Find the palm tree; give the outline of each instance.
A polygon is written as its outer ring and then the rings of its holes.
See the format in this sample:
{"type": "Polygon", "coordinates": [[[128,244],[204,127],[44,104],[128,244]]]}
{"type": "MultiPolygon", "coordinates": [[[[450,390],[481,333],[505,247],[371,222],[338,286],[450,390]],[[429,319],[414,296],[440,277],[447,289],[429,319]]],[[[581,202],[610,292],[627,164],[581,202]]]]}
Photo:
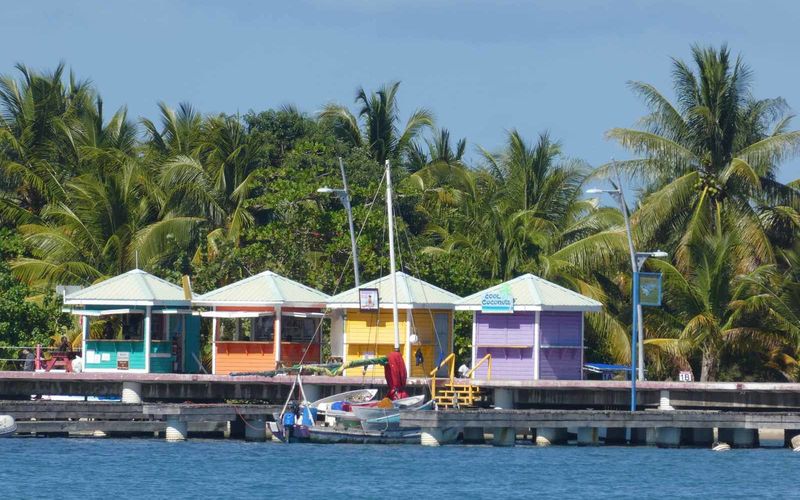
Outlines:
{"type": "Polygon", "coordinates": [[[455,165],[461,162],[466,149],[466,139],[462,138],[455,144],[455,148],[451,143],[450,133],[447,129],[443,128],[438,130],[434,130],[432,139],[426,139],[425,143],[427,147],[427,152],[418,144],[414,143],[408,152],[407,165],[408,170],[413,173],[418,171],[430,164],[437,163],[443,163],[449,165],[455,165]]]}
{"type": "Polygon", "coordinates": [[[194,229],[201,219],[170,214],[159,216],[158,198],[147,191],[146,171],[137,161],[129,161],[118,170],[104,175],[89,173],[76,177],[65,184],[66,200],[49,203],[43,209],[40,217],[36,222],[19,226],[19,230],[32,253],[33,257],[17,259],[12,264],[14,274],[28,283],[46,285],[61,283],[76,284],[87,284],[127,271],[137,264],[144,268],[160,263],[162,259],[180,249],[191,247],[194,229]]]}
{"type": "Polygon", "coordinates": [[[734,234],[718,232],[693,241],[689,249],[689,271],[682,271],[665,261],[655,259],[650,265],[663,273],[665,290],[666,314],[655,316],[654,330],[663,336],[646,340],[646,345],[661,351],[699,361],[702,381],[714,381],[718,377],[722,357],[727,353],[741,353],[782,343],[781,334],[768,328],[766,323],[752,316],[754,296],[752,281],[758,271],[742,275],[737,272],[743,267],[736,261],[742,258],[742,247],[746,244],[734,234]]]}
{"type": "Polygon", "coordinates": [[[226,238],[238,245],[244,230],[253,224],[253,217],[246,204],[262,167],[262,154],[264,145],[260,135],[248,133],[246,128],[238,117],[219,116],[210,118],[202,125],[202,137],[196,148],[194,156],[180,154],[165,162],[160,175],[160,183],[167,194],[166,209],[189,215],[202,215],[206,218],[207,239],[213,256],[218,238],[226,238]]]}
{"type": "Polygon", "coordinates": [[[414,140],[424,129],[433,125],[433,116],[427,109],[418,109],[410,116],[402,130],[398,128],[399,116],[397,102],[397,92],[401,82],[394,82],[383,86],[376,92],[369,94],[362,88],[357,90],[355,102],[360,105],[357,116],[350,112],[346,107],[336,104],[327,104],[319,115],[322,120],[331,122],[338,137],[355,147],[367,147],[375,161],[382,165],[387,159],[400,160],[412,149],[414,140]],[[363,123],[359,124],[359,118],[363,123]]]}
{"type": "Polygon", "coordinates": [[[673,77],[677,104],[672,103],[651,84],[631,81],[630,87],[645,100],[651,112],[640,121],[641,129],[614,128],[606,134],[634,153],[644,154],[644,158],[619,163],[624,168],[646,181],[646,193],[634,219],[640,239],[647,244],[666,239],[676,247],[676,261],[679,268],[685,271],[691,260],[688,250],[693,240],[711,234],[727,220],[729,224],[724,230],[739,232],[748,244],[740,249],[749,255],[741,264],[751,270],[760,263],[773,261],[774,255],[761,215],[774,204],[796,206],[798,202],[798,191],[776,181],[775,172],[780,162],[795,154],[800,146],[800,131],[787,131],[791,117],[781,99],[755,100],[750,93],[750,70],[740,59],[732,60],[728,48],[723,45],[720,49],[691,47],[695,70],[681,60],[673,59],[673,77]]]}
{"type": "Polygon", "coordinates": [[[18,63],[16,67],[22,77],[18,80],[6,75],[0,78],[0,175],[0,190],[6,193],[0,200],[0,215],[11,216],[18,219],[25,216],[18,208],[35,215],[49,201],[63,197],[63,181],[76,173],[74,164],[66,155],[67,149],[61,131],[76,119],[84,116],[91,107],[94,92],[87,82],[77,80],[71,73],[67,84],[63,83],[65,65],[61,64],[52,73],[46,74],[36,72],[18,63]]]}

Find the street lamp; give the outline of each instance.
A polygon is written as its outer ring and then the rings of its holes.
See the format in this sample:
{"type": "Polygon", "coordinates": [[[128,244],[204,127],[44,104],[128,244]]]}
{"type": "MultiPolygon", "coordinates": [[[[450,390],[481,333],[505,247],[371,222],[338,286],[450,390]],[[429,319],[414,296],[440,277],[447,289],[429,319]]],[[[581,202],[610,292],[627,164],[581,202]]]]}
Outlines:
{"type": "Polygon", "coordinates": [[[650,257],[661,258],[667,257],[667,253],[662,251],[644,252],[636,252],[634,246],[628,208],[625,198],[624,192],[621,188],[621,180],[617,169],[614,163],[618,185],[611,183],[614,189],[606,190],[594,188],[586,190],[586,194],[610,194],[619,203],[624,219],[630,255],[632,272],[632,299],[633,303],[632,312],[631,355],[631,411],[636,411],[636,380],[644,380],[643,317],[639,294],[639,274],[645,261],[650,257]]]}
{"type": "Polygon", "coordinates": [[[348,217],[349,229],[351,241],[353,261],[355,285],[357,289],[360,285],[358,254],[354,229],[352,211],[348,192],[348,188],[345,171],[341,157],[339,157],[339,164],[343,182],[343,189],[323,187],[317,189],[317,193],[331,193],[337,196],[346,210],[348,217]]]}

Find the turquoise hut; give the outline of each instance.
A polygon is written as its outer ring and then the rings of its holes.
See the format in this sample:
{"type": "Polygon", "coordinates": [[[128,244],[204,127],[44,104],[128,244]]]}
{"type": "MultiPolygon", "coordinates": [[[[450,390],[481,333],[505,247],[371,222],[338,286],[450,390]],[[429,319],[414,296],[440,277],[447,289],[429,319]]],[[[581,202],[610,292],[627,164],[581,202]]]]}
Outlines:
{"type": "Polygon", "coordinates": [[[139,269],[135,269],[65,296],[64,303],[68,311],[80,317],[82,333],[83,370],[87,372],[109,372],[126,371],[140,373],[197,373],[200,369],[200,317],[192,315],[191,302],[182,288],[139,269]]]}

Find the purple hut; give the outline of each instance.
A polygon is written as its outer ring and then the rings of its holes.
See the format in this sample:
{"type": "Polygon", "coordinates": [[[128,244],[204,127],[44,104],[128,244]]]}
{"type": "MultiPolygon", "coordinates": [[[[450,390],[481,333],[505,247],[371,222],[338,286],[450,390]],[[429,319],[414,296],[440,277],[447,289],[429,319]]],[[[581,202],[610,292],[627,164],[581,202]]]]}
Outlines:
{"type": "MultiPolygon", "coordinates": [[[[601,309],[601,303],[531,274],[526,274],[464,298],[457,304],[456,309],[473,311],[472,348],[472,366],[486,355],[491,353],[492,367],[491,378],[499,380],[574,380],[583,378],[582,372],[584,348],[583,335],[583,316],[585,312],[595,312],[601,309]]],[[[475,379],[487,379],[487,366],[485,362],[476,370],[475,379]]]]}

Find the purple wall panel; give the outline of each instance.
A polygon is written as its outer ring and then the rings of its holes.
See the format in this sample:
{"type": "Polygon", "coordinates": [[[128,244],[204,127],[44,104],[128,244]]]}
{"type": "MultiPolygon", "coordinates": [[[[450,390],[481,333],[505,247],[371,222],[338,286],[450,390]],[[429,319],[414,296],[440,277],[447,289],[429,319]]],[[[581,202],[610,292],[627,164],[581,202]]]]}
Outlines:
{"type": "Polygon", "coordinates": [[[507,339],[508,345],[529,346],[533,346],[534,342],[534,331],[535,313],[529,312],[517,312],[508,318],[507,327],[507,339]]]}
{"type": "Polygon", "coordinates": [[[476,345],[533,345],[533,334],[534,314],[520,312],[512,314],[483,314],[478,312],[476,316],[477,327],[476,332],[476,345]]]}
{"type": "MultiPolygon", "coordinates": [[[[477,353],[477,359],[480,359],[488,353],[492,354],[492,380],[530,380],[534,378],[533,369],[533,348],[524,349],[506,348],[478,348],[477,353]]],[[[487,379],[487,366],[485,363],[476,370],[475,379],[487,379]]]]}
{"type": "Polygon", "coordinates": [[[543,311],[541,315],[540,336],[541,334],[541,346],[570,346],[581,347],[581,324],[582,312],[553,312],[543,311]]]}
{"type": "Polygon", "coordinates": [[[540,379],[545,380],[581,380],[581,349],[571,348],[562,349],[556,348],[542,348],[540,354],[540,379]]]}
{"type": "MultiPolygon", "coordinates": [[[[488,353],[492,353],[492,379],[501,380],[534,380],[533,348],[511,348],[495,347],[504,345],[517,346],[533,346],[535,313],[531,312],[518,312],[513,314],[483,314],[479,312],[476,315],[476,359],[480,359],[488,353]]],[[[540,379],[581,380],[582,371],[581,340],[582,313],[578,312],[540,312],[541,324],[540,379]],[[568,346],[573,348],[546,347],[548,346],[568,346]]],[[[484,364],[476,371],[475,378],[486,379],[488,367],[484,364]]]]}

